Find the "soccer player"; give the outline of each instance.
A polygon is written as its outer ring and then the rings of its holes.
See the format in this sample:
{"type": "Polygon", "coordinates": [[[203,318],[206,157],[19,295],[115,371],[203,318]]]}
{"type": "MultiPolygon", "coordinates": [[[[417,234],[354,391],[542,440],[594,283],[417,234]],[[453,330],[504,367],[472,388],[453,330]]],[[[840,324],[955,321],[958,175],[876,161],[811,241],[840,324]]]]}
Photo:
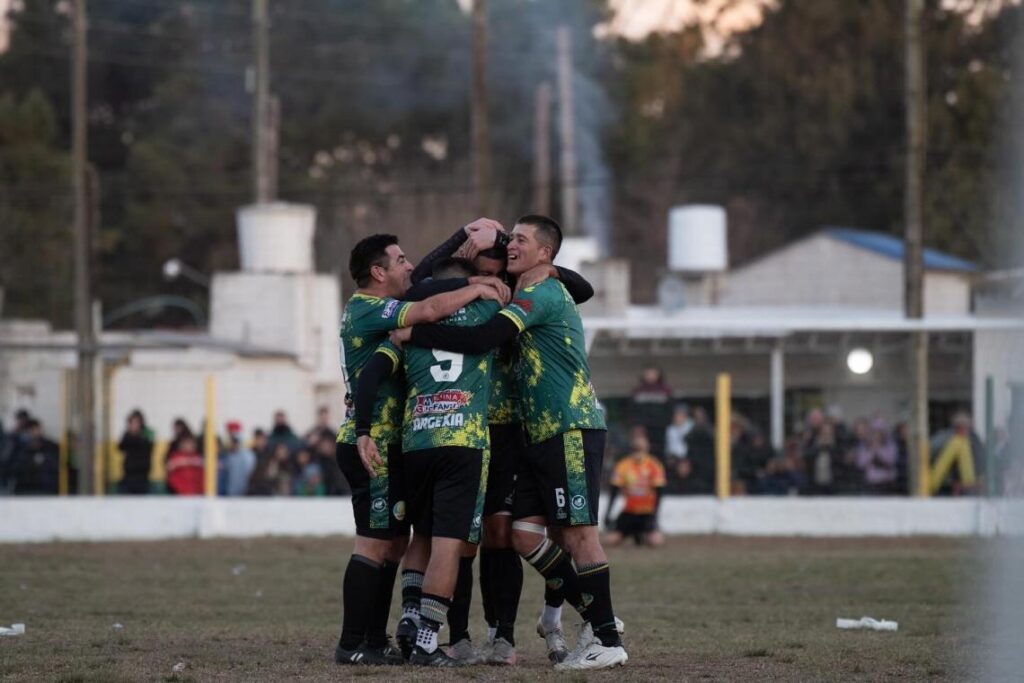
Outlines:
{"type": "MultiPolygon", "coordinates": [[[[450,607],[464,543],[477,544],[480,539],[487,466],[485,454],[488,443],[487,414],[490,395],[492,353],[464,354],[409,346],[400,357],[395,347],[388,343],[380,346],[364,372],[356,401],[356,423],[359,451],[371,460],[379,458],[375,439],[371,438],[369,417],[381,377],[404,366],[409,391],[405,403],[402,448],[407,486],[408,513],[414,529],[414,537],[405,558],[405,570],[422,572],[418,630],[409,657],[410,664],[437,667],[463,666],[464,662],[449,657],[438,645],[438,633],[450,607]]],[[[471,326],[489,320],[501,306],[493,301],[481,300],[468,304],[445,321],[453,326],[471,326]]],[[[451,258],[435,267],[436,277],[451,277],[476,271],[471,262],[451,258]]],[[[399,628],[399,645],[409,649],[399,628]]]]}
{"type": "MultiPolygon", "coordinates": [[[[515,627],[523,580],[521,560],[512,545],[512,504],[514,493],[516,460],[526,449],[525,434],[521,419],[513,371],[515,344],[499,349],[493,364],[493,379],[488,418],[491,445],[480,552],[480,587],[485,619],[488,625],[488,643],[480,653],[474,650],[468,631],[472,586],[472,566],[477,547],[469,544],[462,555],[453,603],[449,612],[451,656],[464,661],[513,666],[517,660],[515,645],[515,627]]],[[[423,259],[411,275],[414,284],[424,280],[434,264],[460,251],[476,252],[473,261],[480,276],[495,276],[512,283],[506,269],[508,235],[500,230],[489,233],[490,226],[471,226],[458,231],[423,259]]],[[[559,592],[546,589],[545,594],[545,614],[550,627],[539,628],[557,662],[568,653],[561,630],[561,606],[564,600],[559,592]]],[[[578,305],[593,297],[594,288],[581,276],[568,268],[535,269],[532,285],[547,277],[558,277],[578,305]]]]}
{"type": "MultiPolygon", "coordinates": [[[[355,423],[349,418],[339,430],[336,449],[339,466],[350,484],[357,537],[343,582],[343,620],[341,636],[335,651],[335,662],[346,664],[401,664],[401,657],[388,642],[386,628],[395,576],[408,538],[408,527],[404,520],[404,496],[398,458],[400,454],[401,401],[405,395],[400,378],[390,378],[372,409],[372,433],[385,452],[374,465],[372,477],[361,460],[356,445],[355,423]]],[[[409,288],[412,268],[393,235],[374,235],[361,240],[351,251],[349,268],[358,288],[346,305],[341,331],[345,373],[351,396],[357,390],[360,373],[376,347],[385,340],[389,331],[407,325],[441,319],[481,296],[501,299],[499,292],[481,281],[454,291],[441,293],[419,302],[399,301],[409,288]]],[[[439,289],[452,284],[438,282],[439,289]]]]}
{"type": "MultiPolygon", "coordinates": [[[[396,341],[410,340],[414,345],[463,353],[479,353],[517,340],[517,382],[529,444],[518,467],[513,512],[513,545],[545,579],[548,587],[561,592],[585,620],[575,651],[555,667],[559,670],[610,668],[627,662],[612,605],[609,568],[597,531],[599,489],[606,429],[591,382],[580,315],[564,286],[556,279],[548,278],[517,291],[514,301],[486,324],[469,330],[440,325],[419,325],[391,336],[396,341]],[[545,526],[560,528],[567,553],[547,536],[545,526]]],[[[546,216],[528,215],[517,220],[508,249],[508,272],[521,278],[534,269],[549,270],[561,244],[562,233],[556,222],[546,216]]]]}
{"type": "Polygon", "coordinates": [[[657,512],[660,504],[662,491],[666,484],[665,470],[661,462],[650,454],[649,440],[643,430],[638,430],[632,437],[630,453],[616,464],[611,481],[611,490],[605,520],[605,527],[612,530],[605,537],[604,545],[613,546],[619,545],[626,537],[633,537],[637,545],[661,546],[665,540],[657,526],[657,512]],[[610,519],[611,508],[621,490],[625,498],[624,507],[613,526],[610,519]]]}

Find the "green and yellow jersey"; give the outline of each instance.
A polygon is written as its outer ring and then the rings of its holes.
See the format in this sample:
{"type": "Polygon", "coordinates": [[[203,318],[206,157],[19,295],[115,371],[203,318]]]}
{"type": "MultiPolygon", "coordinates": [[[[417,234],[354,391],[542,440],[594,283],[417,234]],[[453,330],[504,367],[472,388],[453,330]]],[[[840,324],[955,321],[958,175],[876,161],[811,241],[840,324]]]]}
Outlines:
{"type": "MultiPolygon", "coordinates": [[[[383,298],[356,292],[350,299],[345,308],[340,334],[344,356],[343,363],[349,396],[354,399],[357,389],[359,375],[373,354],[386,339],[389,332],[405,326],[405,318],[414,303],[401,301],[391,298],[383,298]]],[[[381,383],[374,407],[371,434],[375,442],[381,446],[397,443],[401,440],[402,412],[402,402],[405,397],[405,383],[401,373],[394,373],[381,383]]],[[[350,407],[337,436],[338,443],[356,444],[354,412],[350,407]]]]}
{"type": "MultiPolygon", "coordinates": [[[[488,412],[492,382],[492,352],[470,355],[406,345],[399,361],[396,347],[387,342],[377,349],[391,358],[396,372],[400,364],[404,372],[407,387],[402,434],[402,452],[450,446],[484,449],[488,446],[488,412]]],[[[477,326],[489,320],[501,308],[495,301],[479,300],[469,304],[444,320],[442,324],[460,327],[477,326]]]]}
{"type": "Polygon", "coordinates": [[[492,375],[491,394],[488,412],[488,425],[503,425],[514,424],[521,421],[519,401],[516,393],[514,369],[515,351],[514,347],[510,349],[503,348],[496,352],[492,365],[492,375]]]}
{"type": "Polygon", "coordinates": [[[534,286],[520,290],[510,304],[499,312],[514,323],[520,331],[515,372],[517,390],[522,410],[522,417],[531,443],[537,443],[566,432],[579,429],[606,429],[604,418],[599,408],[587,361],[582,322],[574,301],[558,279],[549,278],[534,286]]]}

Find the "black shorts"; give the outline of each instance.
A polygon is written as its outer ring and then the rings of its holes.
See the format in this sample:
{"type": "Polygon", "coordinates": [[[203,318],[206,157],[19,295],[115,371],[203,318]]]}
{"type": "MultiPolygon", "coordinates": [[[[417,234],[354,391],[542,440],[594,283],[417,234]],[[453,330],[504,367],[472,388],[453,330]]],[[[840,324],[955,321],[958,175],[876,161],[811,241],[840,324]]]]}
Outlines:
{"type": "Polygon", "coordinates": [[[615,531],[626,536],[640,536],[657,530],[656,515],[652,514],[641,514],[627,513],[623,512],[618,517],[615,523],[615,531]]]}
{"type": "Polygon", "coordinates": [[[411,451],[404,454],[405,477],[409,485],[407,498],[409,519],[417,534],[457,539],[479,544],[486,482],[486,462],[483,450],[449,446],[411,451]]]}
{"type": "Polygon", "coordinates": [[[336,456],[339,467],[350,485],[357,536],[387,540],[408,534],[409,524],[407,520],[403,468],[403,458],[400,444],[392,444],[381,456],[387,466],[387,475],[371,478],[361,462],[356,445],[340,443],[336,444],[336,456]]]}
{"type": "Polygon", "coordinates": [[[519,460],[513,509],[513,520],[542,515],[546,518],[548,526],[592,526],[597,524],[601,477],[606,437],[605,430],[572,430],[539,443],[529,445],[519,460]]]}
{"type": "Polygon", "coordinates": [[[501,513],[511,513],[513,504],[516,478],[516,464],[526,449],[526,439],[521,423],[491,425],[489,429],[490,435],[490,458],[488,468],[486,493],[483,511],[484,517],[501,513]]]}

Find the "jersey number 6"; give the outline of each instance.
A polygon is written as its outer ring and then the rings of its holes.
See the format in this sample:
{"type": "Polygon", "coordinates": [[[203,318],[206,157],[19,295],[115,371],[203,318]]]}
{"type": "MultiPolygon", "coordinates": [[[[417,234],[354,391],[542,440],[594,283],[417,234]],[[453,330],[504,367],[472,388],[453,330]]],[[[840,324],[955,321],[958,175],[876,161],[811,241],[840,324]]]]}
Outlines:
{"type": "Polygon", "coordinates": [[[438,362],[438,364],[430,366],[430,371],[433,378],[436,382],[454,382],[461,375],[463,368],[464,358],[463,354],[456,353],[435,349],[431,351],[438,362]],[[444,363],[449,363],[448,368],[444,368],[444,363]]]}

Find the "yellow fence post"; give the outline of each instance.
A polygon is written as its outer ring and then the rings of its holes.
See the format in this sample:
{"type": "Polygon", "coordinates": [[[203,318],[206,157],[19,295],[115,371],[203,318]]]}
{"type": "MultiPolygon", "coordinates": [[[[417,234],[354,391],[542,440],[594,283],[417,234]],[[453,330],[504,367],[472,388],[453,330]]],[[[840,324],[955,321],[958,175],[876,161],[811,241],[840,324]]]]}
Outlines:
{"type": "Polygon", "coordinates": [[[205,465],[204,469],[205,479],[205,496],[214,498],[217,494],[217,465],[218,455],[217,451],[215,403],[216,395],[216,387],[214,375],[208,375],[206,379],[206,419],[204,441],[205,465]]]}
{"type": "Polygon", "coordinates": [[[59,495],[64,496],[68,495],[69,483],[69,448],[68,435],[70,431],[70,407],[68,397],[69,371],[65,370],[61,375],[60,390],[60,397],[62,412],[61,434],[59,441],[59,468],[58,489],[59,495]]]}
{"type": "Polygon", "coordinates": [[[717,376],[716,399],[716,435],[715,444],[716,460],[715,477],[717,497],[723,500],[729,496],[731,472],[731,376],[727,373],[721,373],[717,376]]]}

